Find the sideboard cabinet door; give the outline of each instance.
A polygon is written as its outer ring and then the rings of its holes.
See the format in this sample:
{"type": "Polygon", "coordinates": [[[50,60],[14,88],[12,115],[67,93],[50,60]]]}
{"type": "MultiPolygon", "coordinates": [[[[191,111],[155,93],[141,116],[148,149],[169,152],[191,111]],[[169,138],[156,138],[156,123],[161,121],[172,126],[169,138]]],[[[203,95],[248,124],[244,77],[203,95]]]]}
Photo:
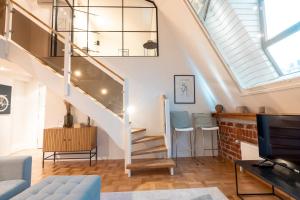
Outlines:
{"type": "Polygon", "coordinates": [[[61,152],[66,151],[66,145],[67,147],[66,138],[66,130],[62,128],[60,129],[54,128],[56,129],[46,129],[44,130],[43,147],[43,151],[46,152],[61,152]]]}

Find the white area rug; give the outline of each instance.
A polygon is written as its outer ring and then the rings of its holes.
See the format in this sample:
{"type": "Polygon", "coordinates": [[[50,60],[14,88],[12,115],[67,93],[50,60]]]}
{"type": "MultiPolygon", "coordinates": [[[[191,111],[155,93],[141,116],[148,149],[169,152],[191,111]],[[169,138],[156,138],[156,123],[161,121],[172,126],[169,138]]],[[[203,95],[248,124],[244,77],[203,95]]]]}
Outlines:
{"type": "Polygon", "coordinates": [[[200,188],[186,189],[164,190],[139,191],[129,192],[119,192],[105,193],[101,193],[101,200],[228,200],[226,197],[218,188],[214,187],[209,187],[211,188],[200,188]]]}

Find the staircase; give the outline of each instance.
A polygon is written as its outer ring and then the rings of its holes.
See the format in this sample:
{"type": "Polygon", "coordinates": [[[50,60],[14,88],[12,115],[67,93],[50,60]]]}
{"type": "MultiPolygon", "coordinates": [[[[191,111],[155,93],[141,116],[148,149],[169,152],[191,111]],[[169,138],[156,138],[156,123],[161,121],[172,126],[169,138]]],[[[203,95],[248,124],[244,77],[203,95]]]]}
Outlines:
{"type": "Polygon", "coordinates": [[[109,135],[114,142],[122,149],[126,152],[126,139],[130,132],[128,120],[128,115],[124,111],[128,104],[128,88],[126,80],[121,76],[99,61],[91,56],[71,42],[71,34],[59,34],[47,24],[17,3],[12,0],[6,1],[0,0],[0,36],[1,54],[3,58],[22,67],[36,79],[41,82],[63,99],[69,102],[80,111],[91,117],[102,130],[109,135]]]}
{"type": "Polygon", "coordinates": [[[21,66],[35,78],[44,84],[62,98],[66,100],[83,113],[91,117],[102,130],[106,132],[119,147],[124,150],[125,156],[125,165],[129,176],[131,176],[131,171],[146,169],[158,169],[165,168],[170,169],[171,175],[173,175],[175,165],[174,161],[170,159],[171,155],[170,150],[171,149],[168,116],[169,112],[168,108],[168,100],[163,98],[163,103],[165,120],[164,135],[156,136],[152,136],[144,135],[147,129],[134,129],[130,130],[129,117],[125,111],[128,105],[128,87],[127,82],[124,78],[71,42],[71,34],[60,34],[13,0],[4,1],[0,0],[0,36],[1,54],[7,60],[21,66]],[[154,154],[159,155],[159,159],[135,159],[154,154]]]}
{"type": "Polygon", "coordinates": [[[169,100],[163,95],[161,99],[161,105],[162,109],[161,114],[164,121],[163,127],[164,133],[157,135],[148,135],[145,128],[135,128],[131,129],[131,133],[128,139],[128,145],[129,153],[127,156],[127,163],[126,168],[128,171],[128,176],[130,177],[132,171],[137,171],[155,169],[169,169],[171,175],[174,175],[175,162],[171,158],[171,140],[170,117],[170,111],[169,100]],[[144,156],[155,155],[155,158],[144,159],[144,156]]]}
{"type": "MultiPolygon", "coordinates": [[[[146,159],[133,159],[133,163],[127,164],[126,169],[132,171],[136,171],[154,169],[168,169],[170,170],[170,174],[173,175],[174,173],[174,168],[176,165],[174,161],[172,159],[168,158],[168,149],[165,143],[165,139],[164,135],[152,135],[154,136],[145,135],[146,131],[146,129],[142,128],[131,129],[131,133],[133,140],[132,138],[131,143],[134,149],[138,148],[138,150],[133,150],[131,153],[131,157],[144,156],[144,155],[153,154],[157,154],[161,156],[162,156],[163,154],[164,158],[152,159],[154,158],[146,159]],[[139,148],[135,146],[144,146],[141,148],[139,148]]],[[[130,172],[129,175],[131,174],[130,172]]]]}

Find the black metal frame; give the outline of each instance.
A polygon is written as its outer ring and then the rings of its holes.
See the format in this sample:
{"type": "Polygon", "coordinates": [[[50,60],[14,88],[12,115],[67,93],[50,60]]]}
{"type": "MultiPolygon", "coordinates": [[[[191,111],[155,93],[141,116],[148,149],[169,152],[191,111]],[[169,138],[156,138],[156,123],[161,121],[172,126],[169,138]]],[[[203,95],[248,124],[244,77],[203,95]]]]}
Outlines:
{"type": "Polygon", "coordinates": [[[90,167],[92,163],[92,158],[95,157],[95,160],[97,164],[98,158],[98,149],[96,146],[95,148],[90,150],[90,151],[72,152],[52,152],[54,153],[45,157],[45,153],[47,153],[48,152],[43,152],[43,157],[42,166],[44,169],[44,164],[45,160],[53,160],[54,164],[56,163],[56,160],[64,160],[75,159],[73,160],[87,159],[86,157],[84,158],[66,157],[68,158],[58,158],[55,156],[66,155],[89,155],[89,163],[90,167]]]}
{"type": "MultiPolygon", "coordinates": [[[[157,6],[154,1],[150,0],[143,0],[145,1],[153,4],[153,7],[133,6],[124,6],[124,0],[122,0],[122,6],[90,6],[90,2],[91,1],[87,0],[87,4],[86,6],[71,6],[70,1],[66,0],[67,5],[60,6],[55,3],[58,0],[53,0],[52,9],[52,27],[58,32],[71,32],[72,37],[71,38],[73,43],[74,33],[86,33],[87,37],[86,45],[87,47],[87,52],[91,51],[93,50],[89,50],[89,33],[105,33],[109,32],[116,33],[121,33],[122,35],[122,49],[125,49],[124,44],[124,34],[127,33],[156,33],[156,40],[157,44],[156,55],[154,56],[145,56],[147,55],[141,56],[136,55],[130,56],[124,55],[123,51],[121,56],[115,56],[117,55],[109,56],[92,56],[95,57],[158,57],[159,55],[159,45],[158,24],[158,11],[157,6]],[[89,19],[90,11],[89,13],[90,8],[118,8],[122,9],[122,30],[114,31],[90,31],[89,28],[89,19]],[[124,30],[124,9],[126,9],[127,8],[145,9],[147,8],[151,9],[155,9],[156,17],[156,30],[144,31],[132,31],[124,30]],[[72,16],[75,16],[74,15],[74,11],[76,11],[76,8],[87,8],[87,29],[85,30],[78,30],[74,31],[73,17],[72,18],[71,27],[71,31],[63,31],[57,30],[57,26],[58,8],[63,8],[63,7],[72,9],[72,16]]],[[[57,50],[57,46],[54,42],[58,39],[54,36],[54,38],[52,41],[53,44],[51,46],[53,50],[53,51],[50,52],[54,52],[57,50]]],[[[74,5],[74,0],[71,1],[73,1],[73,5],[74,5]]],[[[55,53],[52,55],[56,56],[55,53]]]]}
{"type": "Polygon", "coordinates": [[[283,198],[282,198],[275,193],[275,189],[274,185],[271,185],[272,190],[271,192],[261,193],[240,193],[239,191],[238,174],[237,170],[238,164],[235,162],[234,166],[235,170],[235,174],[236,190],[236,194],[239,198],[243,200],[244,199],[243,196],[253,196],[257,195],[270,196],[274,196],[281,200],[283,200],[283,198]]]}
{"type": "Polygon", "coordinates": [[[195,104],[196,102],[196,95],[195,80],[195,75],[174,75],[174,104],[195,104]],[[193,88],[194,86],[193,92],[193,96],[194,94],[193,102],[180,102],[176,101],[176,77],[185,77],[183,76],[189,77],[193,77],[193,88]]]}

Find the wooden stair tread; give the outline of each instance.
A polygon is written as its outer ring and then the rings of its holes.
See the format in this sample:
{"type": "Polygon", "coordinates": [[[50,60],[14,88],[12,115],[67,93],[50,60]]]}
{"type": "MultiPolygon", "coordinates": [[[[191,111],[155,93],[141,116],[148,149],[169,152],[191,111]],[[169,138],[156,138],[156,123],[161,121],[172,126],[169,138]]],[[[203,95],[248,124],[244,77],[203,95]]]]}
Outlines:
{"type": "Polygon", "coordinates": [[[134,151],[132,152],[132,156],[141,155],[156,153],[162,152],[166,152],[167,150],[166,146],[164,145],[158,145],[160,146],[155,146],[153,147],[140,150],[134,151]]]}
{"type": "Polygon", "coordinates": [[[171,159],[151,159],[149,160],[140,162],[129,164],[126,167],[126,168],[131,170],[146,169],[155,169],[168,168],[172,168],[176,166],[175,162],[171,159]]]}
{"type": "Polygon", "coordinates": [[[132,134],[134,134],[146,131],[146,128],[132,128],[131,131],[132,134]]]}
{"type": "Polygon", "coordinates": [[[164,139],[164,136],[143,136],[143,137],[132,140],[132,144],[136,144],[141,143],[153,141],[160,140],[164,139]]]}

